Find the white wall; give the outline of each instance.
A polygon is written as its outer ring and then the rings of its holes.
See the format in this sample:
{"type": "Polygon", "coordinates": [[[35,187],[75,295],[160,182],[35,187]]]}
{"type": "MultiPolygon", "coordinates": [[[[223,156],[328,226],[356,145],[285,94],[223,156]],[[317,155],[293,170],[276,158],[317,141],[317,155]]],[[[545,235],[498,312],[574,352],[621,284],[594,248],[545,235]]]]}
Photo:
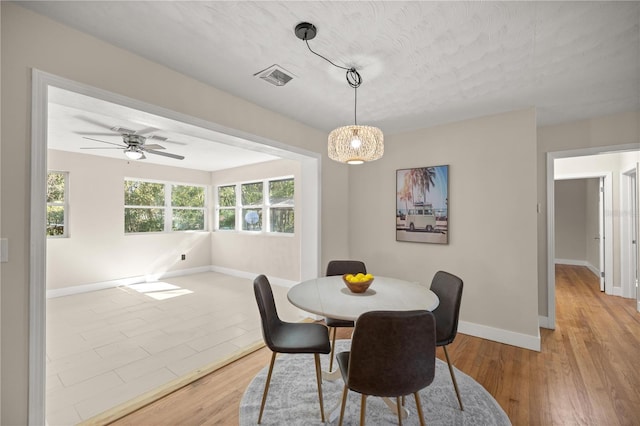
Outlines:
{"type": "Polygon", "coordinates": [[[586,261],[586,222],[587,210],[586,212],[587,182],[583,179],[575,180],[560,180],[555,182],[555,249],[556,259],[575,261],[586,261]]]}
{"type": "MultiPolygon", "coordinates": [[[[640,111],[624,113],[582,121],[538,128],[537,139],[537,173],[538,201],[541,213],[547,211],[547,196],[546,191],[547,179],[546,172],[548,152],[554,152],[576,150],[588,148],[635,144],[640,144],[640,111]]],[[[547,219],[545,214],[539,214],[538,219],[538,297],[541,316],[548,316],[547,247],[547,219]]],[[[640,87],[635,88],[640,94],[640,87]]]]}
{"type": "Polygon", "coordinates": [[[292,160],[281,160],[224,170],[212,173],[211,185],[215,188],[220,185],[236,184],[276,177],[294,176],[295,182],[295,234],[270,234],[264,233],[258,234],[234,231],[217,231],[212,234],[211,241],[212,265],[216,267],[225,268],[257,274],[263,273],[270,277],[276,277],[293,281],[300,281],[300,236],[301,216],[300,212],[302,183],[300,164],[292,160]]]}
{"type": "Polygon", "coordinates": [[[209,266],[211,261],[210,232],[182,232],[135,234],[124,235],[124,200],[123,183],[126,178],[137,178],[189,184],[210,185],[210,173],[174,167],[160,166],[140,161],[130,161],[52,150],[48,150],[48,169],[69,172],[69,238],[47,238],[47,289],[51,290],[138,276],[161,275],[168,272],[209,266]],[[187,255],[185,261],[180,260],[183,253],[187,255]]]}
{"type": "Polygon", "coordinates": [[[394,276],[430,285],[433,275],[440,269],[461,276],[465,283],[461,308],[461,331],[511,343],[517,342],[532,347],[539,343],[538,328],[536,245],[536,182],[534,157],[536,148],[535,111],[524,110],[397,135],[390,135],[385,142],[385,156],[380,160],[353,168],[350,172],[349,236],[351,257],[364,260],[373,274],[394,276]],[[401,242],[395,241],[395,174],[397,169],[443,165],[449,167],[449,245],[401,242]]]}
{"type": "MultiPolygon", "coordinates": [[[[1,275],[2,287],[0,332],[2,339],[1,378],[1,425],[27,424],[29,341],[29,236],[30,216],[31,72],[33,68],[204,120],[281,143],[326,155],[326,132],[316,130],[221,91],[123,50],[71,29],[27,10],[14,3],[3,2],[1,12],[2,119],[1,174],[2,236],[8,238],[10,243],[9,262],[2,265],[1,275]]],[[[322,161],[321,237],[323,262],[330,256],[348,256],[347,222],[335,220],[336,212],[343,208],[348,197],[348,167],[329,161],[322,161]]]]}

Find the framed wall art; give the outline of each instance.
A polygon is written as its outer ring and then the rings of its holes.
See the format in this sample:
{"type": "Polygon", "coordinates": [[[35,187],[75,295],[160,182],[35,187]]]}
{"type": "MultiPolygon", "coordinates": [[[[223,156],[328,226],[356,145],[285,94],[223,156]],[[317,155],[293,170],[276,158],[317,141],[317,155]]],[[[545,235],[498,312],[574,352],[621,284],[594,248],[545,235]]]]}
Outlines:
{"type": "Polygon", "coordinates": [[[448,191],[449,165],[434,166],[406,169],[400,169],[396,171],[396,241],[401,241],[425,243],[448,244],[449,226],[448,191]]]}

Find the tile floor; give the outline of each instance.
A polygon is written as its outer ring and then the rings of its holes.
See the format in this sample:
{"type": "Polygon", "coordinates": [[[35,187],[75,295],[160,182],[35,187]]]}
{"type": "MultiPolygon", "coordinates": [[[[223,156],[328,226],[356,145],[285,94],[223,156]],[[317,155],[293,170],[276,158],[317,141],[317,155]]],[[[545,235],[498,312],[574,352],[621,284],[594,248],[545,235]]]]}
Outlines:
{"type": "MultiPolygon", "coordinates": [[[[259,314],[256,304],[251,280],[212,272],[167,279],[159,283],[146,283],[51,299],[47,299],[47,358],[46,413],[48,426],[74,425],[198,369],[221,360],[245,347],[262,340],[259,314]]],[[[286,300],[287,289],[273,285],[273,289],[280,317],[288,321],[302,320],[301,312],[286,300]]]]}

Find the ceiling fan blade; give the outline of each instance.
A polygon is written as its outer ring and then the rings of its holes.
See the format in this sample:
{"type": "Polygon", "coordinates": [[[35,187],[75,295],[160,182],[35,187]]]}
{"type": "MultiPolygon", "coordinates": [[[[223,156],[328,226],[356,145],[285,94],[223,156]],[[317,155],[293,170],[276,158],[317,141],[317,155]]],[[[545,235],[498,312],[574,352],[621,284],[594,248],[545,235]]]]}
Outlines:
{"type": "Polygon", "coordinates": [[[154,144],[146,144],[145,142],[144,147],[146,149],[150,149],[154,150],[161,149],[166,149],[166,148],[160,145],[154,144]]]}
{"type": "Polygon", "coordinates": [[[114,145],[123,148],[127,148],[127,146],[126,145],[118,144],[110,142],[104,141],[101,140],[88,137],[82,137],[85,139],[96,141],[103,143],[114,145]]]}
{"type": "Polygon", "coordinates": [[[114,148],[110,147],[80,147],[80,149],[120,149],[118,150],[124,149],[121,147],[114,148]]]}
{"type": "Polygon", "coordinates": [[[184,142],[182,142],[171,140],[166,140],[165,142],[174,144],[179,145],[187,146],[186,145],[188,144],[184,142]]]}
{"type": "Polygon", "coordinates": [[[170,140],[168,140],[168,138],[158,135],[151,135],[147,137],[147,140],[158,140],[158,141],[170,143],[178,145],[187,145],[187,143],[170,140]]]}
{"type": "Polygon", "coordinates": [[[146,148],[145,152],[153,154],[158,155],[164,156],[180,160],[182,160],[186,157],[178,155],[165,152],[151,150],[147,150],[146,148]]]}
{"type": "Polygon", "coordinates": [[[111,130],[113,126],[103,123],[88,117],[82,115],[78,115],[74,117],[77,118],[86,122],[90,123],[108,130],[111,130]]]}
{"type": "Polygon", "coordinates": [[[121,136],[117,133],[113,132],[108,133],[106,132],[81,132],[77,131],[73,133],[75,133],[79,135],[83,135],[102,136],[121,136]]]}
{"type": "Polygon", "coordinates": [[[146,133],[155,132],[153,131],[158,131],[158,129],[153,127],[147,127],[140,130],[138,130],[134,132],[133,133],[137,135],[143,135],[146,133]]]}

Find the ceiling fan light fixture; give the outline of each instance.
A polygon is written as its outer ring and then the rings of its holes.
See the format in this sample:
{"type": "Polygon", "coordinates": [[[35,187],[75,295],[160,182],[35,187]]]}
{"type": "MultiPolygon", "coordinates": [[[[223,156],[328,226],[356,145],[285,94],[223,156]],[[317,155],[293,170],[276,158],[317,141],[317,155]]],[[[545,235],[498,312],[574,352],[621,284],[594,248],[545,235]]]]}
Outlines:
{"type": "Polygon", "coordinates": [[[139,148],[135,147],[129,147],[124,150],[125,154],[129,159],[134,160],[140,160],[143,156],[144,154],[139,148]]]}

